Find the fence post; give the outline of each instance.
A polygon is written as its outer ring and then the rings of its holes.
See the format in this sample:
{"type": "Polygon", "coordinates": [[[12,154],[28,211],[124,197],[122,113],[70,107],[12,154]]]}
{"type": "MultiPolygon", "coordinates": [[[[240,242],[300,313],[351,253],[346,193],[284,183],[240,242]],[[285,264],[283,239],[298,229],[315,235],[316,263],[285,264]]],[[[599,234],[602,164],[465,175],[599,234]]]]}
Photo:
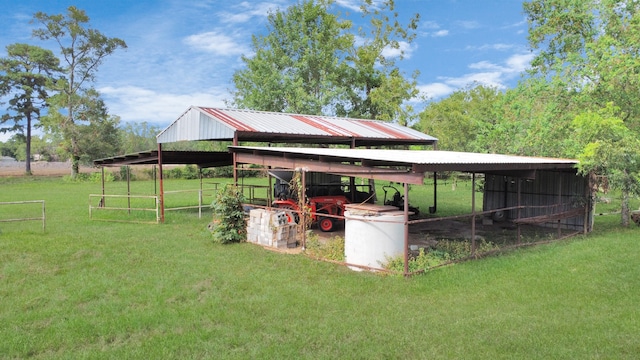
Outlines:
{"type": "Polygon", "coordinates": [[[46,201],[42,200],[42,215],[43,225],[42,223],[43,229],[43,233],[46,229],[46,215],[45,206],[45,202],[46,201]]]}

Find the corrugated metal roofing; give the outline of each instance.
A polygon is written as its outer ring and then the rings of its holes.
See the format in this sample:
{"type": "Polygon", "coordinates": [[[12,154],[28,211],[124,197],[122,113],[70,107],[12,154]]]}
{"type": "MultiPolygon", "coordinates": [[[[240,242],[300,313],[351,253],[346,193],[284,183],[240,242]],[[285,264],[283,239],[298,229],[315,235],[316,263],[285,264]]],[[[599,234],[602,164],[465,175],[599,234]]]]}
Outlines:
{"type": "MultiPolygon", "coordinates": [[[[162,164],[178,164],[182,165],[191,164],[197,165],[202,168],[229,165],[233,165],[233,157],[231,153],[227,152],[191,151],[170,151],[162,150],[162,164]]],[[[158,164],[158,150],[150,150],[141,152],[94,160],[94,166],[103,167],[109,167],[127,165],[143,165],[148,164],[153,165],[158,164]]]]}
{"type": "Polygon", "coordinates": [[[437,141],[436,138],[407,127],[396,124],[379,121],[371,120],[265,112],[249,110],[225,109],[192,106],[175,121],[160,133],[157,137],[158,144],[181,141],[212,140],[232,140],[236,134],[239,141],[302,142],[346,143],[355,138],[357,145],[431,144],[437,141]]]}
{"type": "Polygon", "coordinates": [[[473,153],[446,151],[424,150],[359,149],[330,148],[250,147],[238,146],[230,148],[232,152],[255,153],[276,156],[287,154],[287,158],[301,158],[329,162],[367,162],[371,164],[405,166],[422,165],[420,169],[443,171],[494,171],[507,170],[564,169],[572,169],[578,164],[578,160],[552,158],[517,156],[512,155],[473,153]]]}

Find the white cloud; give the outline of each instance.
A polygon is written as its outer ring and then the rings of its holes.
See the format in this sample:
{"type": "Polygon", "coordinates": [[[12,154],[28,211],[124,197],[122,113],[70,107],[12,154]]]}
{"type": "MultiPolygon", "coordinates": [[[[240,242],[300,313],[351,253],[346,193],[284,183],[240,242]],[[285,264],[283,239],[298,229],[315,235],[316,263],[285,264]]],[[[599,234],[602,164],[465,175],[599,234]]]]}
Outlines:
{"type": "Polygon", "coordinates": [[[440,25],[435,21],[426,21],[421,24],[422,29],[423,28],[432,30],[435,29],[439,29],[440,27],[440,25]]]}
{"type": "Polygon", "coordinates": [[[498,65],[492,63],[488,61],[480,61],[482,62],[473,63],[468,66],[470,69],[485,70],[496,70],[501,71],[505,68],[498,65]]]}
{"type": "Polygon", "coordinates": [[[442,78],[447,84],[453,86],[457,88],[462,88],[471,84],[475,83],[487,86],[495,87],[499,89],[504,89],[505,87],[502,81],[503,79],[503,73],[499,71],[493,72],[485,72],[471,73],[458,77],[442,78]]]}
{"type": "Polygon", "coordinates": [[[191,105],[200,106],[225,107],[224,100],[228,95],[227,90],[214,88],[205,91],[188,93],[161,93],[151,90],[134,86],[126,86],[122,87],[105,87],[98,89],[104,97],[110,113],[119,115],[123,122],[140,122],[145,121],[149,123],[165,126],[179,117],[183,111],[187,110],[191,105]]]}
{"type": "Polygon", "coordinates": [[[282,4],[271,2],[263,2],[257,3],[244,1],[232,7],[233,11],[223,11],[218,13],[221,23],[230,23],[232,24],[245,23],[256,17],[260,18],[263,17],[267,17],[271,13],[276,11],[282,7],[282,4]]]}
{"type": "Polygon", "coordinates": [[[437,82],[418,86],[420,93],[429,98],[436,98],[443,97],[459,89],[475,83],[481,85],[494,87],[498,89],[505,89],[507,81],[517,76],[526,70],[534,56],[533,54],[514,54],[507,58],[503,64],[497,64],[487,61],[482,61],[470,64],[467,68],[478,72],[472,72],[456,77],[439,77],[437,82]]]}
{"type": "Polygon", "coordinates": [[[357,0],[336,0],[336,4],[345,8],[347,8],[354,11],[359,12],[361,11],[360,6],[361,6],[361,2],[357,0]]]}
{"type": "MultiPolygon", "coordinates": [[[[361,7],[363,3],[361,0],[336,0],[335,3],[340,6],[357,12],[361,12],[361,7]]],[[[379,9],[381,8],[383,4],[383,0],[372,0],[371,8],[375,9],[379,9]]]]}
{"type": "Polygon", "coordinates": [[[382,55],[388,58],[392,58],[399,57],[403,53],[404,58],[409,59],[414,51],[418,46],[413,46],[409,43],[404,41],[400,41],[398,45],[400,46],[396,49],[397,48],[392,48],[388,46],[382,51],[382,55]]]}
{"type": "Polygon", "coordinates": [[[434,83],[423,85],[419,85],[418,88],[420,94],[428,98],[439,98],[447,95],[455,91],[455,88],[451,86],[441,82],[434,83]]]}
{"type": "Polygon", "coordinates": [[[443,37],[448,35],[449,33],[449,31],[444,29],[431,33],[432,38],[433,37],[443,37]]]}
{"type": "Polygon", "coordinates": [[[464,49],[474,51],[482,51],[491,50],[504,51],[511,50],[520,46],[517,46],[512,44],[497,43],[493,44],[486,44],[479,46],[468,46],[464,49]]]}
{"type": "Polygon", "coordinates": [[[525,54],[517,54],[513,55],[508,59],[507,59],[506,63],[511,72],[521,73],[527,69],[535,56],[535,54],[531,53],[525,54]]]}
{"type": "Polygon", "coordinates": [[[480,28],[481,27],[479,23],[476,21],[456,21],[455,24],[460,27],[468,30],[480,28]]]}
{"type": "Polygon", "coordinates": [[[244,44],[229,36],[216,31],[212,31],[188,36],[184,39],[184,43],[194,48],[219,55],[224,56],[237,56],[250,51],[244,44]]]}
{"type": "Polygon", "coordinates": [[[441,37],[448,36],[449,34],[449,30],[443,29],[441,29],[441,27],[437,22],[433,21],[426,21],[421,24],[421,29],[425,29],[428,30],[421,33],[424,36],[437,37],[441,37]]]}

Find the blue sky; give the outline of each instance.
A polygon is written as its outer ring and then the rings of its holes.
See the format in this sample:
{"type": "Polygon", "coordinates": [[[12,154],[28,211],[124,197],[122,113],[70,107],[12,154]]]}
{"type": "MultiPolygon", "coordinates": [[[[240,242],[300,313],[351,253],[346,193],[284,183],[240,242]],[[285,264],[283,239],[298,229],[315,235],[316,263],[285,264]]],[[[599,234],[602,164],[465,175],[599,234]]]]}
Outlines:
{"type": "MultiPolygon", "coordinates": [[[[55,45],[31,38],[31,31],[35,25],[29,23],[34,13],[40,11],[50,14],[62,14],[72,4],[86,11],[92,27],[111,37],[118,37],[126,41],[129,49],[119,51],[105,60],[99,71],[95,86],[102,93],[111,114],[120,116],[123,122],[147,122],[163,127],[177,118],[191,105],[223,107],[232,87],[231,76],[242,64],[239,56],[251,54],[251,35],[264,32],[269,11],[285,8],[296,0],[237,1],[215,0],[113,0],[109,1],[91,0],[0,0],[0,56],[6,56],[6,45],[21,42],[49,48],[57,52],[55,45]]],[[[419,70],[418,84],[422,93],[431,98],[437,99],[475,82],[506,89],[515,85],[533,56],[527,45],[527,24],[522,11],[522,1],[513,0],[396,0],[397,9],[405,19],[416,13],[421,14],[418,36],[410,46],[406,44],[407,57],[397,63],[406,75],[419,70]]],[[[334,8],[357,24],[362,20],[358,9],[359,0],[337,0],[334,8]]]]}

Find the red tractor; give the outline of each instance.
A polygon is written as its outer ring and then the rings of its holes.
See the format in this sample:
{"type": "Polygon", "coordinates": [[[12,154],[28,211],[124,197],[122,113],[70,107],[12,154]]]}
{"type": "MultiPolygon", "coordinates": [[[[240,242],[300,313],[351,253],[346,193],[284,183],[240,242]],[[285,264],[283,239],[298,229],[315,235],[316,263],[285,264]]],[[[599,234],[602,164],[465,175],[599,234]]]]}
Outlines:
{"type": "MultiPolygon", "coordinates": [[[[321,216],[324,214],[335,216],[343,216],[344,212],[344,205],[350,203],[346,196],[342,195],[329,195],[325,196],[318,196],[309,198],[309,205],[312,216],[312,221],[317,224],[322,231],[327,232],[333,231],[336,223],[339,219],[333,217],[321,216]]],[[[297,202],[291,198],[273,201],[273,206],[287,211],[287,216],[290,222],[299,223],[299,213],[300,209],[297,202]]]]}

